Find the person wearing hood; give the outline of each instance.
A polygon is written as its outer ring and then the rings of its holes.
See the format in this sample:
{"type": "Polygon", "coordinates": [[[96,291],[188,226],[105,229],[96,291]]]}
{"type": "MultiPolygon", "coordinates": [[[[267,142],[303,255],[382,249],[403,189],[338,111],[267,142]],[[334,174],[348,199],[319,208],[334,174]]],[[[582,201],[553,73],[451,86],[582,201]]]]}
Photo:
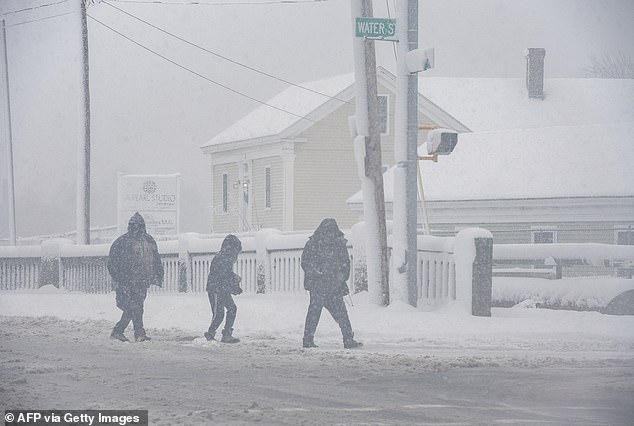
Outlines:
{"type": "Polygon", "coordinates": [[[350,259],[344,235],[333,218],[326,218],[320,224],[306,244],[301,257],[301,266],[304,272],[304,288],[309,291],[310,300],[304,328],[303,348],[313,348],[318,346],[314,343],[314,336],[323,308],[327,309],[338,324],[342,332],[344,347],[349,349],[359,347],[363,344],[355,340],[343,297],[350,293],[346,282],[350,273],[350,259]]]}
{"type": "Polygon", "coordinates": [[[240,340],[232,336],[233,328],[237,313],[237,307],[233,299],[232,295],[238,295],[242,293],[240,285],[241,277],[233,272],[233,267],[242,248],[240,240],[234,235],[231,234],[226,236],[222,243],[220,251],[212,260],[208,277],[206,290],[208,294],[208,299],[211,306],[212,316],[211,323],[207,332],[204,333],[205,338],[209,341],[215,340],[215,333],[225,319],[225,324],[222,334],[221,342],[226,343],[236,343],[240,340]],[[226,311],[226,321],[225,318],[225,309],[226,311]]]}
{"type": "Polygon", "coordinates": [[[146,298],[148,287],[153,284],[162,287],[164,272],[156,242],[146,231],[145,222],[142,216],[137,212],[130,218],[128,225],[128,232],[117,238],[110,247],[107,268],[113,280],[116,294],[116,306],[123,311],[120,321],[114,327],[111,334],[111,338],[126,342],[129,341],[123,333],[131,321],[134,329],[135,342],[150,340],[145,331],[143,322],[144,302],[146,298]]]}

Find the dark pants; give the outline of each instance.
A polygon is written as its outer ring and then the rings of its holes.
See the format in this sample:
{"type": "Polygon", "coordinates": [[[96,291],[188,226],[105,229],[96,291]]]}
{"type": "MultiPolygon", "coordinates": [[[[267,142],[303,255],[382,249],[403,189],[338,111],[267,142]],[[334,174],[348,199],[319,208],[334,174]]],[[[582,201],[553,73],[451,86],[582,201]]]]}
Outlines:
{"type": "Polygon", "coordinates": [[[211,306],[212,314],[212,319],[208,331],[210,334],[214,334],[225,318],[225,308],[226,310],[226,318],[224,330],[230,333],[233,327],[237,313],[237,307],[230,293],[224,293],[208,292],[208,298],[211,306]]]}
{"type": "Polygon", "coordinates": [[[116,306],[123,311],[120,321],[114,326],[113,333],[123,333],[131,321],[133,324],[135,338],[145,336],[145,331],[143,322],[144,304],[147,294],[147,286],[143,283],[128,283],[120,284],[116,289],[116,306]]]}
{"type": "Polygon", "coordinates": [[[304,336],[304,341],[312,341],[322,312],[322,308],[326,308],[340,327],[344,341],[353,338],[353,332],[342,295],[325,295],[310,291],[310,301],[306,318],[304,336]]]}

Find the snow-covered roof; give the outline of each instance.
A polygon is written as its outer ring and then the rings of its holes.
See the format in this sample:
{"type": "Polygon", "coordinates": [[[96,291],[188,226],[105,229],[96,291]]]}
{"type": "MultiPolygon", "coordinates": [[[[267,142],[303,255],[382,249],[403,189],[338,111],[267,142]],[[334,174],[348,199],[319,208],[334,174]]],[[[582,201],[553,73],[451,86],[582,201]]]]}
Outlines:
{"type": "MultiPolygon", "coordinates": [[[[451,154],[439,157],[438,162],[424,161],[419,162],[423,175],[425,198],[430,201],[539,198],[603,196],[634,196],[634,122],[609,125],[566,126],[532,129],[469,133],[459,134],[457,146],[451,154]]],[[[384,174],[385,201],[390,203],[393,199],[393,167],[384,174]]],[[[348,199],[348,203],[362,203],[362,195],[361,190],[348,199]]],[[[426,148],[424,143],[419,153],[426,154],[426,148]]]]}
{"type": "Polygon", "coordinates": [[[608,124],[634,121],[634,79],[545,79],[544,84],[544,100],[528,98],[524,79],[476,78],[428,78],[420,77],[419,82],[419,92],[427,99],[475,132],[482,131],[495,131],[505,129],[521,129],[558,126],[580,126],[596,124],[608,124]]]}
{"type": "Polygon", "coordinates": [[[236,141],[240,141],[279,135],[299,122],[328,101],[333,101],[340,105],[349,99],[338,98],[339,94],[354,84],[354,74],[350,73],[290,87],[283,91],[230,126],[204,144],[201,148],[236,141]]]}
{"type": "MultiPolygon", "coordinates": [[[[433,118],[439,113],[445,118],[450,117],[474,132],[559,126],[582,126],[596,124],[608,124],[634,121],[634,79],[546,79],[544,83],[544,99],[529,99],[523,78],[457,78],[425,77],[422,73],[419,82],[420,101],[419,108],[433,118]]],[[[204,144],[201,148],[232,142],[272,137],[281,137],[290,131],[305,118],[328,102],[336,102],[336,106],[349,99],[341,97],[342,92],[354,85],[354,74],[350,73],[287,88],[204,144]]],[[[394,89],[395,76],[380,66],[378,72],[379,80],[389,88],[394,89]]],[[[456,130],[465,130],[456,125],[456,130]]]]}

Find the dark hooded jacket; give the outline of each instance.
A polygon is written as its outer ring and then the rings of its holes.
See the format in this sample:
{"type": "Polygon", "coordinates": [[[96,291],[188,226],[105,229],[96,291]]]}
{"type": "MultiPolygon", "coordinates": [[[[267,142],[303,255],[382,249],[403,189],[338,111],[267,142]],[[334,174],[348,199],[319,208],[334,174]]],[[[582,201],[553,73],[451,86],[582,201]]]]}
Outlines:
{"type": "Polygon", "coordinates": [[[331,218],[323,220],[306,244],[302,253],[301,264],[305,274],[304,283],[304,289],[325,295],[342,296],[348,293],[348,288],[346,284],[350,271],[350,259],[344,234],[339,228],[335,220],[331,218]]]}
{"type": "Polygon", "coordinates": [[[130,219],[128,225],[128,232],[115,240],[111,246],[108,261],[108,270],[112,278],[117,284],[129,285],[133,283],[144,283],[147,287],[151,284],[162,286],[164,272],[156,242],[146,231],[144,218],[137,212],[130,219]]]}
{"type": "Polygon", "coordinates": [[[241,277],[233,272],[233,265],[236,261],[238,254],[242,251],[242,246],[240,240],[234,235],[228,235],[223,241],[220,252],[214,257],[211,263],[206,288],[208,293],[222,293],[239,294],[243,292],[240,286],[241,277]]]}

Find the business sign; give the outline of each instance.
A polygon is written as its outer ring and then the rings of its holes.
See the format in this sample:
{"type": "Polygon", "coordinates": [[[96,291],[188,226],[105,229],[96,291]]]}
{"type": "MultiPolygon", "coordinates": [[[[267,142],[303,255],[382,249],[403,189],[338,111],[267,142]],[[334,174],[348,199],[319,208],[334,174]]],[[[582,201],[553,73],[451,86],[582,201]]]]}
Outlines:
{"type": "Polygon", "coordinates": [[[355,23],[356,37],[381,38],[394,37],[396,32],[396,19],[378,18],[372,18],[356,17],[355,23]]]}
{"type": "Polygon", "coordinates": [[[180,188],[180,174],[162,175],[130,175],[118,174],[118,229],[120,234],[127,232],[128,221],[135,212],[139,212],[144,218],[147,232],[154,236],[173,236],[179,234],[180,188]]]}

